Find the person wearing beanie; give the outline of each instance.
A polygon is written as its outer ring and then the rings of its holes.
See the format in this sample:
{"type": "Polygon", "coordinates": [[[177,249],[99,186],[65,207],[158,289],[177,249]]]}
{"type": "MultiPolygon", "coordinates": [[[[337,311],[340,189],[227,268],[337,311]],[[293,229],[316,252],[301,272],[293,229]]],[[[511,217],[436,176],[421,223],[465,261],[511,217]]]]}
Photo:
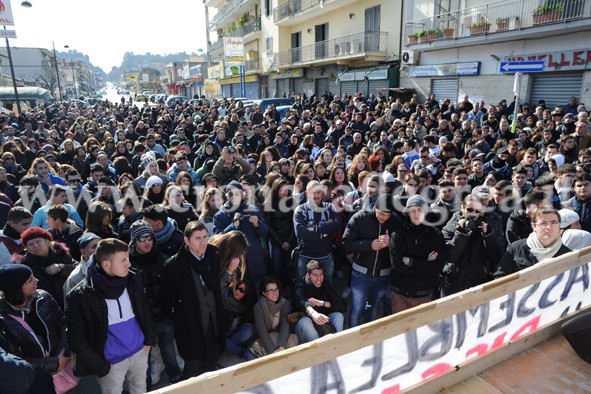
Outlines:
{"type": "Polygon", "coordinates": [[[30,211],[25,208],[17,206],[10,209],[6,225],[4,227],[0,232],[0,265],[18,262],[23,262],[25,248],[21,240],[21,233],[31,225],[32,218],[33,216],[30,211]]]}
{"type": "Polygon", "coordinates": [[[165,369],[171,383],[179,382],[181,375],[181,371],[177,363],[174,341],[174,329],[171,322],[164,315],[159,302],[161,285],[160,280],[164,266],[164,260],[163,255],[159,253],[155,240],[155,235],[149,224],[144,220],[140,220],[133,223],[130,229],[131,238],[129,244],[129,257],[132,267],[140,273],[143,280],[144,289],[147,296],[158,339],[158,352],[153,349],[150,355],[150,384],[153,386],[158,384],[163,370],[165,369]]]}
{"type": "MultiPolygon", "coordinates": [[[[3,324],[3,331],[6,335],[0,335],[1,345],[5,351],[21,358],[27,362],[34,369],[34,376],[29,389],[21,392],[54,394],[52,375],[67,364],[69,357],[64,357],[64,349],[66,345],[66,324],[63,313],[56,302],[49,293],[37,289],[38,281],[29,267],[21,264],[9,264],[0,266],[0,320],[3,324]]],[[[4,378],[6,370],[3,365],[0,372],[2,392],[7,388],[4,378]]]]}
{"type": "Polygon", "coordinates": [[[183,234],[178,228],[177,222],[169,217],[164,207],[159,204],[155,204],[142,209],[141,212],[145,221],[149,224],[153,231],[155,236],[155,242],[159,249],[160,253],[164,255],[165,260],[177,253],[183,242],[183,234]]]}
{"type": "Polygon", "coordinates": [[[68,341],[72,350],[76,355],[76,375],[81,376],[97,375],[103,393],[117,393],[123,391],[123,384],[126,380],[128,393],[143,393],[147,391],[146,374],[150,349],[156,344],[156,336],[148,300],[145,295],[141,276],[134,270],[130,268],[128,245],[118,239],[110,238],[99,241],[86,278],[68,293],[66,315],[68,330],[68,341]]]}
{"type": "MultiPolygon", "coordinates": [[[[396,313],[430,301],[433,291],[433,286],[445,263],[446,249],[445,241],[440,231],[435,227],[427,224],[425,219],[428,212],[428,203],[421,195],[413,195],[406,201],[406,205],[403,210],[404,222],[391,236],[389,249],[392,268],[392,272],[390,276],[390,286],[392,293],[392,312],[396,313]]],[[[394,205],[401,203],[395,200],[394,205]]]]}
{"type": "Polygon", "coordinates": [[[67,309],[66,297],[69,291],[72,289],[85,278],[89,267],[94,261],[92,257],[101,238],[93,232],[85,232],[77,241],[81,256],[79,265],[77,265],[68,277],[64,285],[64,305],[67,309]]]}
{"type": "Polygon", "coordinates": [[[38,287],[46,291],[55,299],[59,306],[63,309],[64,296],[63,287],[65,282],[77,263],[71,256],[67,247],[63,244],[58,242],[54,242],[50,232],[39,227],[30,227],[21,234],[21,240],[27,251],[22,264],[26,265],[31,268],[32,272],[39,281],[38,287]]]}
{"type": "Polygon", "coordinates": [[[144,169],[143,170],[140,175],[133,181],[136,185],[143,189],[150,178],[155,176],[160,177],[163,189],[168,183],[168,179],[165,175],[160,173],[157,162],[152,153],[148,152],[142,156],[142,162],[140,167],[144,169]]]}
{"type": "Polygon", "coordinates": [[[149,177],[146,183],[144,191],[144,197],[150,201],[155,204],[161,204],[164,198],[164,190],[163,183],[161,179],[158,175],[154,175],[149,177]]]}

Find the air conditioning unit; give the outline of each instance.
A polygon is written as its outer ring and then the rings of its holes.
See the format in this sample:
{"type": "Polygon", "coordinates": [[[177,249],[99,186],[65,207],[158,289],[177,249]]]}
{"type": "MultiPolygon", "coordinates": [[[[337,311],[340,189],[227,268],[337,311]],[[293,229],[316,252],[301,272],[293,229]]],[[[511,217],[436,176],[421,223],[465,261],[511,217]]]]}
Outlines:
{"type": "Polygon", "coordinates": [[[344,51],[340,48],[342,47],[338,44],[335,44],[334,50],[335,56],[340,56],[342,51],[343,53],[344,51]]]}
{"type": "Polygon", "coordinates": [[[360,43],[361,42],[357,40],[353,40],[349,42],[347,42],[346,46],[346,50],[348,54],[354,54],[360,52],[361,52],[360,43]]]}
{"type": "Polygon", "coordinates": [[[419,61],[419,52],[415,51],[405,50],[407,51],[403,51],[401,58],[404,65],[413,65],[418,63],[419,61]]]}

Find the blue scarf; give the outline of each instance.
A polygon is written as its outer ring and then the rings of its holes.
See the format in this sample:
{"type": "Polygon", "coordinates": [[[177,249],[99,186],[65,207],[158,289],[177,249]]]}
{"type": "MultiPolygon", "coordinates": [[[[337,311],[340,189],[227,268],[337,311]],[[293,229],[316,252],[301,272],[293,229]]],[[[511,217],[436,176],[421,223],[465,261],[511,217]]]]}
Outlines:
{"type": "Polygon", "coordinates": [[[168,241],[171,237],[173,233],[177,228],[177,225],[175,220],[170,218],[168,218],[166,224],[162,230],[158,232],[155,232],[156,240],[156,244],[161,244],[168,241]]]}

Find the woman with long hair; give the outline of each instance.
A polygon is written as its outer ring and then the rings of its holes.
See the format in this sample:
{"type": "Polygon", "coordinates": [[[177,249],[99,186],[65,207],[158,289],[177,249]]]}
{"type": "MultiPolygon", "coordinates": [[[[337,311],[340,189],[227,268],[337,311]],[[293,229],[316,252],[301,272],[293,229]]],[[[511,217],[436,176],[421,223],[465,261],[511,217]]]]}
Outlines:
{"type": "Polygon", "coordinates": [[[70,139],[66,139],[60,146],[59,159],[60,164],[68,164],[72,165],[74,158],[76,155],[76,151],[74,141],[70,139]]]}
{"type": "Polygon", "coordinates": [[[243,280],[238,279],[228,283],[221,288],[222,296],[222,302],[225,314],[226,325],[227,329],[226,334],[226,350],[232,353],[238,354],[242,357],[255,336],[256,332],[253,322],[253,310],[256,299],[249,284],[243,280]]]}
{"type": "Polygon", "coordinates": [[[107,204],[101,201],[96,201],[90,204],[86,217],[85,224],[85,232],[91,232],[103,239],[108,238],[118,238],[118,237],[111,225],[112,215],[111,207],[107,204]]]}
{"type": "Polygon", "coordinates": [[[3,166],[6,169],[7,173],[12,175],[15,179],[15,183],[19,181],[25,175],[27,171],[19,164],[16,161],[14,154],[10,152],[6,152],[1,154],[0,158],[3,166]]]}
{"type": "Polygon", "coordinates": [[[271,261],[274,272],[283,283],[290,283],[290,279],[288,269],[288,265],[290,261],[291,251],[297,244],[293,224],[293,216],[296,200],[291,193],[290,186],[285,179],[279,178],[274,181],[270,191],[264,204],[264,210],[267,223],[269,227],[269,238],[271,261]]]}
{"type": "Polygon", "coordinates": [[[247,268],[246,263],[246,255],[248,244],[245,236],[243,232],[236,230],[232,230],[227,233],[215,235],[209,241],[210,245],[217,246],[220,260],[220,271],[218,274],[220,278],[220,285],[223,287],[232,282],[243,281],[245,277],[247,268]]]}
{"type": "Polygon", "coordinates": [[[213,227],[214,229],[213,219],[214,215],[218,212],[223,202],[222,193],[219,189],[215,188],[209,188],[205,193],[201,205],[201,210],[199,220],[204,224],[207,229],[209,237],[213,237],[214,233],[213,227]]]}
{"type": "Polygon", "coordinates": [[[352,162],[347,172],[347,178],[350,183],[357,189],[359,186],[358,182],[358,178],[359,174],[363,171],[369,171],[370,165],[369,167],[368,157],[361,154],[359,154],[354,157],[352,162]]]}
{"type": "Polygon", "coordinates": [[[190,222],[198,219],[197,213],[192,205],[186,201],[182,190],[178,185],[167,185],[162,203],[169,217],[175,220],[179,229],[184,232],[186,225],[190,222]]]}
{"type": "Polygon", "coordinates": [[[198,205],[199,200],[195,185],[191,176],[188,172],[184,171],[180,171],[175,181],[175,185],[179,186],[183,192],[186,201],[188,202],[196,208],[198,205]]]}

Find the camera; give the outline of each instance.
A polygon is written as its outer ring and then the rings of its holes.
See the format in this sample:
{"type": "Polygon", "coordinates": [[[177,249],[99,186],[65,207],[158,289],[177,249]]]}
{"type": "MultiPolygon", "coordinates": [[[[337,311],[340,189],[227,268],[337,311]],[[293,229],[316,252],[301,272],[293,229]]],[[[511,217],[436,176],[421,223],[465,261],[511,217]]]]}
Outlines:
{"type": "Polygon", "coordinates": [[[477,222],[478,216],[474,215],[466,215],[465,217],[466,221],[464,225],[464,228],[468,231],[472,232],[477,230],[479,228],[479,224],[477,222]]]}
{"type": "Polygon", "coordinates": [[[230,154],[234,154],[236,151],[237,150],[233,147],[229,147],[228,150],[228,151],[230,154]]]}

